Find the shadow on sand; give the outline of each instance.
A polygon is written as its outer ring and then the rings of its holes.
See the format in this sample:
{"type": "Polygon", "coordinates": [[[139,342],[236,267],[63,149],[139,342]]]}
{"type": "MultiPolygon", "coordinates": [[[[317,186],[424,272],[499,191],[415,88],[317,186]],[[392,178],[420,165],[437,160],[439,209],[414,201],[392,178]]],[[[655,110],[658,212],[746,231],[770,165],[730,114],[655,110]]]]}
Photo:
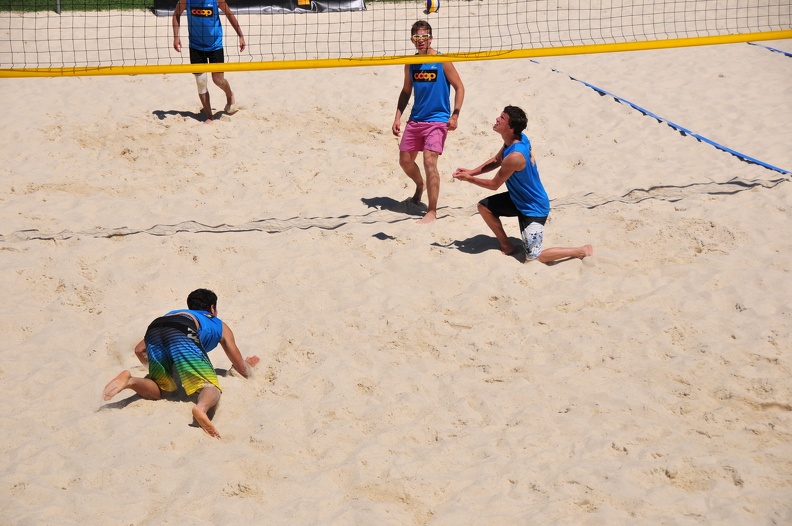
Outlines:
{"type": "Polygon", "coordinates": [[[415,203],[409,198],[402,201],[398,201],[389,197],[374,197],[372,198],[361,198],[361,202],[369,208],[372,208],[410,215],[419,217],[425,215],[428,206],[424,203],[415,203]]]}
{"type": "MultiPolygon", "coordinates": [[[[459,250],[464,253],[474,255],[483,253],[487,251],[494,250],[500,252],[500,247],[497,241],[494,237],[480,234],[463,240],[457,240],[447,244],[432,243],[433,246],[459,250]]],[[[525,254],[521,247],[521,240],[510,238],[510,240],[515,247],[515,251],[509,256],[520,262],[525,262],[525,254]]]]}

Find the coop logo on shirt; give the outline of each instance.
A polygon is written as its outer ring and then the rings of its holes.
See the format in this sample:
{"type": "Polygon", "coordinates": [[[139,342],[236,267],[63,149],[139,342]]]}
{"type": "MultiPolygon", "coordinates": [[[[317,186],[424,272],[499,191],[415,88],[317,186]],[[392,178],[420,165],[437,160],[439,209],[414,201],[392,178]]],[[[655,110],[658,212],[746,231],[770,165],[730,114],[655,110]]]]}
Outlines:
{"type": "Polygon", "coordinates": [[[413,75],[413,82],[435,82],[437,78],[437,73],[432,70],[417,70],[413,75]]]}
{"type": "Polygon", "coordinates": [[[192,16],[203,17],[212,17],[213,15],[213,9],[211,8],[192,8],[190,12],[192,16]]]}

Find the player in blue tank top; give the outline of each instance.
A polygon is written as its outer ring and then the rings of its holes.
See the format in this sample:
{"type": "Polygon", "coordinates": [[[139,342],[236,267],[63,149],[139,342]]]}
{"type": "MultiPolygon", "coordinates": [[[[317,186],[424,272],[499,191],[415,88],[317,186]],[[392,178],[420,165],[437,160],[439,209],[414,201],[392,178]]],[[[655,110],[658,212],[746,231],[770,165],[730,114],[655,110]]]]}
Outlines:
{"type": "Polygon", "coordinates": [[[218,318],[209,311],[190,309],[177,309],[167,313],[166,316],[185,313],[192,315],[199,325],[199,339],[204,349],[207,353],[215,348],[220,341],[222,336],[223,324],[222,320],[218,318]]]}
{"type": "MultiPolygon", "coordinates": [[[[187,11],[190,58],[190,64],[224,63],[223,32],[218,12],[223,12],[239,37],[240,52],[244,51],[246,44],[239,22],[225,0],[179,0],[174,11],[172,21],[174,39],[172,47],[181,54],[180,19],[182,12],[187,11]]],[[[208,74],[204,73],[195,73],[198,93],[207,122],[214,119],[208,88],[208,74]]],[[[212,72],[212,81],[225,92],[226,98],[225,113],[230,115],[237,112],[235,96],[223,72],[212,72]]]]}
{"type": "Polygon", "coordinates": [[[144,399],[157,400],[177,392],[179,382],[187,396],[197,393],[196,404],[192,412],[194,419],[207,434],[219,438],[219,434],[208,415],[220,400],[221,392],[217,375],[206,353],[220,343],[232,365],[231,369],[246,378],[252,376],[253,367],[260,361],[256,355],[244,358],[236,344],[234,335],[230,328],[217,317],[217,297],[212,291],[205,289],[196,289],[189,294],[187,300],[188,309],[177,309],[153,320],[147,328],[144,339],[137,344],[134,351],[139,361],[148,368],[148,375],[144,378],[132,376],[130,370],[124,370],[106,385],[102,396],[106,402],[123,390],[130,389],[144,399]]]}
{"type": "MultiPolygon", "coordinates": [[[[401,118],[414,92],[414,103],[399,146],[400,152],[399,162],[402,169],[415,184],[416,189],[410,201],[414,204],[420,204],[425,187],[428,195],[427,212],[418,223],[428,223],[437,219],[437,203],[439,195],[440,178],[437,166],[438,157],[442,154],[448,131],[457,129],[459,115],[464,98],[464,86],[452,62],[438,62],[421,64],[405,65],[403,87],[399,95],[392,131],[397,138],[401,133],[401,118]],[[423,162],[426,179],[425,183],[416,160],[419,152],[423,152],[423,162]],[[454,87],[454,102],[452,111],[450,101],[450,87],[454,87]]],[[[425,21],[419,21],[412,25],[411,40],[419,55],[435,55],[439,54],[432,46],[432,27],[425,21]]]]}
{"type": "Polygon", "coordinates": [[[218,50],[223,47],[223,31],[220,21],[218,4],[217,0],[186,0],[186,12],[188,23],[188,30],[190,47],[200,51],[209,52],[218,50]]]}
{"type": "Polygon", "coordinates": [[[550,212],[550,202],[547,194],[541,182],[536,164],[531,154],[531,146],[528,138],[523,132],[519,140],[504,148],[502,156],[506,159],[512,152],[518,152],[527,161],[523,169],[517,171],[505,181],[511,199],[517,208],[523,215],[531,217],[547,217],[550,212]]]}
{"type": "Polygon", "coordinates": [[[410,71],[410,78],[413,84],[414,101],[410,115],[409,121],[424,122],[436,122],[447,123],[451,118],[450,101],[450,85],[445,75],[443,63],[430,63],[428,64],[415,64],[409,65],[410,71]]]}
{"type": "Polygon", "coordinates": [[[505,183],[508,191],[488,197],[478,203],[479,213],[495,235],[503,253],[509,255],[516,251],[504,230],[500,217],[518,217],[525,255],[527,262],[536,259],[544,263],[571,258],[581,259],[593,255],[593,248],[590,244],[578,247],[557,247],[542,249],[544,224],[550,211],[550,201],[540,179],[529,139],[523,132],[527,125],[527,117],[523,109],[508,105],[496,120],[493,130],[501,135],[504,143],[498,153],[475,169],[456,168],[453,177],[490,190],[497,190],[505,183]],[[497,174],[491,179],[476,177],[499,167],[497,174]]]}

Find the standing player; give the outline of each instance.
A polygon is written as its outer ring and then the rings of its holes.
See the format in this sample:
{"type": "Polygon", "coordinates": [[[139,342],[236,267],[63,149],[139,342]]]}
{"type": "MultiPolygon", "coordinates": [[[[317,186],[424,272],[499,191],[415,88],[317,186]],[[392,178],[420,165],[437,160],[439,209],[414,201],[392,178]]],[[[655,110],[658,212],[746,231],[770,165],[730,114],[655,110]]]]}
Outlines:
{"type": "MultiPolygon", "coordinates": [[[[223,32],[218,13],[221,9],[239,37],[240,52],[245,50],[246,44],[241,28],[235,16],[227,4],[225,0],[179,0],[174,12],[172,22],[174,38],[173,46],[176,51],[181,53],[181,40],[179,35],[180,25],[180,17],[183,11],[187,10],[190,58],[191,64],[204,63],[224,63],[223,32]]],[[[213,116],[208,89],[208,79],[206,73],[195,74],[199,96],[207,121],[213,121],[213,116]]],[[[236,112],[234,95],[228,82],[224,77],[224,72],[212,72],[212,81],[223,90],[226,96],[226,104],[224,109],[227,114],[232,114],[236,112]]]]}
{"type": "MultiPolygon", "coordinates": [[[[411,202],[420,203],[425,186],[428,192],[428,211],[418,223],[432,223],[437,217],[437,206],[440,183],[440,176],[437,168],[438,156],[442,154],[448,131],[457,129],[459,115],[464,98],[464,86],[452,62],[405,65],[403,87],[399,95],[392,133],[398,137],[401,131],[401,118],[414,90],[415,100],[400,145],[400,166],[417,187],[411,202]],[[419,152],[423,152],[423,162],[426,178],[425,184],[419,167],[415,161],[419,152]],[[453,112],[450,107],[450,86],[454,88],[454,99],[453,112]]],[[[417,21],[411,28],[411,40],[417,50],[417,55],[438,55],[437,51],[432,48],[432,28],[427,21],[417,21]]]]}

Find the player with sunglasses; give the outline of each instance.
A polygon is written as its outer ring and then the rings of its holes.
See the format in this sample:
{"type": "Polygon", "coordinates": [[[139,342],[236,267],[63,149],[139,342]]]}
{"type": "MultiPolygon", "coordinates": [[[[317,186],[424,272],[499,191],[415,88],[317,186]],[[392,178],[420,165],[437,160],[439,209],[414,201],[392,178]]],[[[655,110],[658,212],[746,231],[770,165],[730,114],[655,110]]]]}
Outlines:
{"type": "MultiPolygon", "coordinates": [[[[401,168],[417,187],[411,201],[419,205],[425,188],[428,195],[428,206],[426,214],[418,223],[432,223],[437,217],[437,206],[440,184],[440,178],[437,166],[438,158],[443,152],[448,131],[457,129],[459,115],[464,98],[464,86],[452,62],[430,63],[405,65],[403,87],[399,95],[392,131],[397,138],[401,133],[401,118],[414,91],[415,100],[399,146],[400,152],[399,160],[401,168]],[[416,160],[419,152],[423,152],[423,164],[426,177],[425,183],[416,160]],[[450,102],[450,87],[454,87],[454,98],[453,111],[450,102]]],[[[413,24],[411,31],[411,41],[417,49],[417,55],[435,55],[439,54],[432,46],[432,29],[428,22],[420,20],[413,24]]]]}

